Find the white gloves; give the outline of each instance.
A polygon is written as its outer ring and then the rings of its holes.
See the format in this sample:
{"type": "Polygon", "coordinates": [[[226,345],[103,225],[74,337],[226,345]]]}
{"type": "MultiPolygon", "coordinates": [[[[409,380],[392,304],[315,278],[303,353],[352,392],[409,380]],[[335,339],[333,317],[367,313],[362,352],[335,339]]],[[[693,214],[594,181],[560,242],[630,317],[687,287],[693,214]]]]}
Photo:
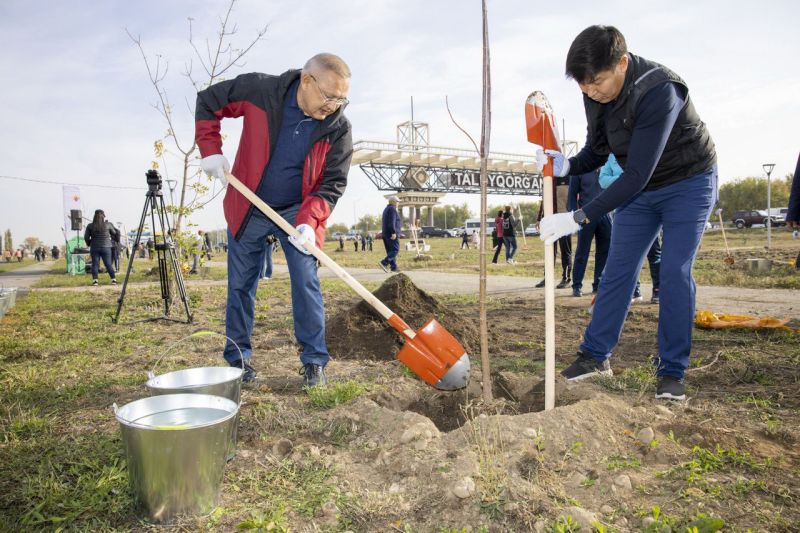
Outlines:
{"type": "Polygon", "coordinates": [[[215,154],[202,158],[200,164],[202,169],[208,176],[217,178],[221,183],[223,187],[227,187],[227,181],[225,177],[225,172],[230,172],[230,166],[224,155],[220,154],[215,154]]]}
{"type": "Polygon", "coordinates": [[[573,211],[566,213],[559,213],[543,217],[540,223],[540,239],[547,244],[552,244],[563,236],[570,235],[580,230],[580,226],[573,218],[573,211]]]}
{"type": "Polygon", "coordinates": [[[288,238],[292,245],[305,255],[310,255],[310,253],[306,247],[307,246],[315,246],[315,231],[309,224],[301,224],[296,227],[296,230],[300,233],[300,237],[296,239],[293,235],[288,238]]]}
{"type": "Polygon", "coordinates": [[[537,165],[539,172],[543,172],[544,167],[548,164],[548,158],[543,150],[539,149],[536,153],[536,159],[537,165]]]}
{"type": "Polygon", "coordinates": [[[541,149],[536,152],[537,165],[541,171],[547,163],[547,158],[548,156],[553,158],[553,171],[554,177],[564,177],[568,175],[570,167],[568,159],[564,157],[561,152],[554,150],[548,150],[542,151],[541,149]]]}

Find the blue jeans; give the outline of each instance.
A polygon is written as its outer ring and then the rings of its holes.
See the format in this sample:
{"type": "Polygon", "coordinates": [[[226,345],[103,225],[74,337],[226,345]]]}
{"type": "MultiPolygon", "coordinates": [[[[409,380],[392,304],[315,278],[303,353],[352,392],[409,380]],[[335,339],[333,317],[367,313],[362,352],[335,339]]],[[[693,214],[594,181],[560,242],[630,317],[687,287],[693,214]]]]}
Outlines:
{"type": "Polygon", "coordinates": [[[689,362],[692,342],[696,287],[692,275],[692,267],[708,218],[717,199],[717,167],[709,171],[659,189],[638,194],[617,210],[614,219],[609,257],[600,284],[592,319],[585,332],[580,351],[601,362],[608,358],[619,340],[640,270],[646,255],[663,226],[663,237],[660,276],[662,290],[659,307],[657,372],[659,376],[667,375],[682,379],[689,362]]]}
{"type": "Polygon", "coordinates": [[[610,215],[605,215],[598,220],[590,222],[581,228],[577,235],[577,245],[574,258],[572,277],[573,281],[572,288],[578,290],[582,289],[582,284],[586,269],[593,239],[595,243],[595,260],[594,279],[592,285],[593,292],[597,290],[607,260],[611,238],[612,223],[610,215]]]}
{"type": "MultiPolygon", "coordinates": [[[[660,291],[660,274],[661,252],[661,244],[658,236],[657,236],[647,254],[647,257],[652,283],[653,292],[660,291]]],[[[640,287],[640,282],[637,276],[636,291],[639,291],[640,287]]]]}
{"type": "Polygon", "coordinates": [[[273,264],[272,257],[274,245],[272,243],[268,243],[265,247],[261,273],[261,278],[271,278],[273,274],[273,264]]]}
{"type": "Polygon", "coordinates": [[[517,244],[515,236],[503,236],[503,242],[505,246],[506,250],[506,260],[513,259],[513,258],[517,250],[517,244]]]}
{"type": "Polygon", "coordinates": [[[400,246],[399,237],[394,240],[389,239],[384,237],[383,239],[384,246],[386,250],[387,255],[381,262],[384,266],[389,266],[392,271],[394,271],[398,269],[396,262],[396,258],[399,252],[400,246]]]}
{"type": "MultiPolygon", "coordinates": [[[[288,235],[258,211],[253,211],[245,229],[238,242],[228,229],[228,296],[226,310],[226,334],[238,344],[246,361],[252,358],[251,337],[254,325],[255,300],[258,281],[264,262],[264,253],[267,235],[275,235],[279,240],[284,251],[291,281],[292,310],[295,336],[302,347],[300,359],[303,364],[313,363],[324,366],[329,358],[325,337],[324,305],[314,256],[303,254],[288,241],[288,235]]],[[[239,360],[240,355],[233,343],[227,341],[224,356],[229,363],[239,360]]],[[[279,211],[290,224],[294,225],[299,205],[279,211]]]]}
{"type": "Polygon", "coordinates": [[[112,252],[111,248],[98,248],[96,249],[90,249],[90,253],[92,261],[91,270],[92,279],[95,280],[98,278],[100,260],[102,260],[107,271],[111,279],[115,279],[115,271],[112,262],[112,252]]]}

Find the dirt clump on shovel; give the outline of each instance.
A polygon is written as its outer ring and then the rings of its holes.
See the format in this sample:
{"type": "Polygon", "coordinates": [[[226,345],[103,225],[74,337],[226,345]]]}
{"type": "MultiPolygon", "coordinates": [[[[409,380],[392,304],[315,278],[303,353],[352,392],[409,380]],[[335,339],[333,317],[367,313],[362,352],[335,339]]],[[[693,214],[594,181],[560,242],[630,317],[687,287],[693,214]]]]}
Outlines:
{"type": "MultiPolygon", "coordinates": [[[[346,359],[393,360],[404,343],[404,337],[393,329],[368,303],[362,301],[351,308],[342,310],[330,317],[326,324],[326,338],[331,356],[346,359]]],[[[373,294],[402,319],[415,331],[420,328],[432,318],[436,318],[464,347],[468,353],[476,353],[479,348],[479,336],[476,326],[457,313],[450,310],[436,299],[420,289],[405,274],[398,274],[389,278],[373,294]]]]}

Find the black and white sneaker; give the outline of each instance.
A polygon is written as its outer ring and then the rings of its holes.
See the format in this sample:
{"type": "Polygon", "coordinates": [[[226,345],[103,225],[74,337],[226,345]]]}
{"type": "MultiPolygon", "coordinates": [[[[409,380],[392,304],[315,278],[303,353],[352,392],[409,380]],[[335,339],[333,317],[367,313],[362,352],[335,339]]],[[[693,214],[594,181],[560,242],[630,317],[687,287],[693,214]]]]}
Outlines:
{"type": "Polygon", "coordinates": [[[656,393],[656,399],[665,399],[678,401],[682,401],[686,399],[685,390],[685,384],[683,379],[678,379],[671,376],[663,376],[659,378],[656,393]]]}
{"type": "Polygon", "coordinates": [[[650,299],[651,304],[659,304],[660,302],[660,290],[658,289],[653,289],[651,300],[650,299]]]}
{"type": "Polygon", "coordinates": [[[304,387],[313,387],[327,384],[327,379],[322,365],[313,364],[309,363],[310,364],[304,364],[299,373],[303,376],[303,383],[304,387]]]}
{"type": "Polygon", "coordinates": [[[246,384],[254,382],[257,378],[257,373],[255,369],[250,365],[248,361],[244,361],[243,364],[241,359],[236,361],[229,363],[231,367],[239,368],[243,369],[242,382],[246,384]]]}
{"type": "Polygon", "coordinates": [[[578,381],[599,375],[610,376],[614,375],[607,359],[600,363],[595,359],[578,351],[578,357],[572,364],[561,372],[561,375],[565,377],[568,381],[578,381]]]}
{"type": "Polygon", "coordinates": [[[384,264],[384,262],[380,260],[379,264],[381,268],[385,273],[389,273],[390,272],[388,264],[384,264]]]}

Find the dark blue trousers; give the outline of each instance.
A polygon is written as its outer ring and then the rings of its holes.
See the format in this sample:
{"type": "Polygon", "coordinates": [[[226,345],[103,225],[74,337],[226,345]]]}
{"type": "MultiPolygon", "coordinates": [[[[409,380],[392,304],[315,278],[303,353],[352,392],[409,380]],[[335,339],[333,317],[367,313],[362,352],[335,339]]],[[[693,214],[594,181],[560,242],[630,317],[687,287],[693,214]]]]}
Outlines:
{"type": "Polygon", "coordinates": [[[611,238],[612,221],[610,215],[605,215],[598,220],[590,222],[581,228],[577,235],[577,245],[573,263],[572,282],[572,289],[582,289],[582,284],[586,269],[593,239],[595,243],[595,260],[594,279],[592,285],[593,292],[597,290],[607,260],[611,238]]]}
{"type": "Polygon", "coordinates": [[[400,247],[399,236],[395,240],[385,237],[382,238],[387,256],[380,262],[384,265],[389,266],[392,271],[399,269],[396,263],[396,258],[399,252],[400,247]]]}
{"type": "MultiPolygon", "coordinates": [[[[254,325],[255,300],[259,277],[264,265],[264,253],[267,246],[266,237],[273,234],[279,239],[286,258],[291,284],[292,310],[295,337],[302,347],[300,359],[303,364],[313,363],[324,366],[328,361],[329,355],[325,339],[324,305],[314,256],[303,254],[288,241],[288,235],[258,211],[253,211],[243,234],[237,242],[228,229],[228,294],[226,310],[226,335],[238,344],[246,361],[252,357],[251,337],[254,325]]],[[[225,348],[224,357],[229,362],[237,361],[240,357],[239,352],[234,344],[228,341],[225,348]]],[[[294,225],[299,205],[279,211],[290,224],[294,225]]]]}
{"type": "Polygon", "coordinates": [[[99,264],[101,259],[111,279],[115,279],[115,272],[112,261],[112,250],[109,246],[108,248],[100,248],[90,249],[90,253],[92,261],[91,270],[92,279],[95,280],[98,278],[99,270],[99,264]]]}
{"type": "Polygon", "coordinates": [[[614,219],[609,255],[600,284],[593,315],[580,348],[581,352],[601,362],[610,357],[619,340],[637,280],[646,255],[663,226],[663,236],[660,275],[661,294],[659,307],[657,372],[659,376],[668,375],[681,379],[689,363],[695,308],[696,287],[692,275],[693,264],[708,218],[717,199],[717,169],[709,171],[656,190],[641,192],[617,210],[614,219]]]}

